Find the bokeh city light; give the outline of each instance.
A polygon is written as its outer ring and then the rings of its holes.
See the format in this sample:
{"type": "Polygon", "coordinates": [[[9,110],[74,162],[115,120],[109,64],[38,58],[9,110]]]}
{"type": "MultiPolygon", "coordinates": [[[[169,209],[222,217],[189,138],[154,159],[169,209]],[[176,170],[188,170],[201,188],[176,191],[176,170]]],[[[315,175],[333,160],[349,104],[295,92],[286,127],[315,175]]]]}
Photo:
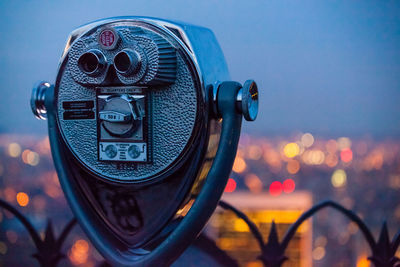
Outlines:
{"type": "MultiPolygon", "coordinates": [[[[383,218],[387,218],[392,231],[397,230],[396,226],[400,225],[400,207],[398,193],[400,186],[400,141],[392,140],[374,140],[370,138],[351,139],[347,137],[323,138],[310,133],[296,135],[292,137],[280,137],[270,138],[244,135],[241,140],[231,176],[225,189],[226,195],[246,191],[255,195],[267,195],[277,199],[304,191],[312,194],[314,203],[327,199],[333,199],[345,206],[358,212],[375,231],[379,231],[383,218]],[[369,209],[370,203],[374,203],[375,209],[369,209]]],[[[55,171],[53,167],[48,139],[26,136],[0,135],[0,174],[1,178],[0,197],[21,209],[23,213],[32,218],[39,229],[45,227],[48,217],[58,225],[65,225],[72,216],[66,203],[55,171]]],[[[339,218],[331,219],[329,213],[322,213],[313,219],[313,230],[314,239],[311,257],[315,262],[332,262],[334,255],[329,251],[336,250],[344,261],[351,262],[349,255],[356,255],[355,263],[362,267],[365,261],[357,256],[365,255],[369,251],[350,244],[360,243],[358,227],[339,218]],[[343,234],[341,229],[347,229],[343,234]]],[[[0,235],[0,254],[7,259],[15,258],[21,248],[32,247],[28,237],[19,226],[17,221],[4,212],[0,212],[0,225],[4,230],[0,235]]],[[[95,266],[95,262],[101,262],[102,258],[91,246],[79,229],[74,230],[73,238],[69,242],[67,256],[70,265],[83,266],[95,266]]],[[[278,222],[292,221],[296,218],[280,211],[270,211],[263,220],[274,220],[278,222]]],[[[234,226],[238,231],[248,231],[247,226],[235,221],[234,226]]],[[[28,254],[26,262],[30,262],[28,254]]]]}

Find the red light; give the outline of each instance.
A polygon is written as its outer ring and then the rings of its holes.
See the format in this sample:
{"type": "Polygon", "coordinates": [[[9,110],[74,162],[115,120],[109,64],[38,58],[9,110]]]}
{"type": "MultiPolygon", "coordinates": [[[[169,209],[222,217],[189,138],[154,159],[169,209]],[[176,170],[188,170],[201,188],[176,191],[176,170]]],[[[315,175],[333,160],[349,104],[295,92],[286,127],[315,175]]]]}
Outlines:
{"type": "Polygon", "coordinates": [[[232,192],[236,189],[236,185],[237,185],[235,180],[231,178],[229,178],[226,186],[224,192],[228,192],[228,193],[232,192]]]}
{"type": "Polygon", "coordinates": [[[291,179],[286,179],[283,183],[283,191],[286,193],[292,193],[295,189],[295,182],[291,179]]]}
{"type": "Polygon", "coordinates": [[[340,156],[342,161],[347,163],[348,162],[352,161],[353,157],[353,153],[351,149],[347,148],[346,148],[342,150],[341,149],[340,156]]]}
{"type": "Polygon", "coordinates": [[[273,182],[272,182],[269,188],[269,191],[272,196],[279,196],[282,192],[282,185],[279,181],[275,181],[273,182]]]}

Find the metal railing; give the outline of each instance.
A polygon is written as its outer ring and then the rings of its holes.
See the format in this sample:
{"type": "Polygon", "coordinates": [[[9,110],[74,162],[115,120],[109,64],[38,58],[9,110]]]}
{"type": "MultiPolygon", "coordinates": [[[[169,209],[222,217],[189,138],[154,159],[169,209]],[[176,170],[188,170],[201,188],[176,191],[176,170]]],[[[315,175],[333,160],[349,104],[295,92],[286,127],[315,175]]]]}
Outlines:
{"type": "MultiPolygon", "coordinates": [[[[318,204],[306,211],[290,226],[280,243],[275,223],[273,221],[267,242],[265,242],[258,227],[250,220],[248,216],[231,205],[221,200],[218,205],[224,209],[232,212],[246,223],[257,242],[260,248],[260,254],[257,258],[267,267],[280,267],[288,258],[285,252],[289,243],[302,223],[324,208],[329,207],[338,211],[344,215],[358,226],[366,240],[371,250],[371,255],[368,259],[377,267],[400,267],[400,259],[395,256],[397,250],[400,244],[400,229],[391,241],[390,240],[386,222],[383,223],[378,240],[374,238],[371,232],[363,220],[352,211],[333,201],[325,201],[318,204]]],[[[29,220],[24,215],[11,205],[5,201],[0,199],[0,207],[12,213],[22,224],[27,230],[35,245],[37,252],[32,255],[39,263],[43,267],[53,267],[58,265],[59,261],[66,256],[62,251],[64,242],[71,231],[76,224],[76,219],[72,219],[64,228],[59,236],[55,238],[53,227],[51,221],[49,220],[46,228],[44,238],[41,238],[38,232],[29,220]]],[[[238,266],[237,262],[223,251],[217,247],[214,241],[203,234],[195,241],[194,245],[203,252],[214,258],[221,266],[238,266]]],[[[98,266],[109,266],[107,262],[103,262],[98,266]]]]}

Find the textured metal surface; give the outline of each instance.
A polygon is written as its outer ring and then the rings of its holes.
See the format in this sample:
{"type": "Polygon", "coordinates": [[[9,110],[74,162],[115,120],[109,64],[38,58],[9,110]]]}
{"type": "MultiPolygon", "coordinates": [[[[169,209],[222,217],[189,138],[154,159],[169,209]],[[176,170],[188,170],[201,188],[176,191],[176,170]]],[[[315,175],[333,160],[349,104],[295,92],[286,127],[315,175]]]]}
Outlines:
{"type": "Polygon", "coordinates": [[[140,55],[141,61],[141,66],[138,72],[127,77],[119,73],[117,75],[120,81],[125,84],[133,84],[135,83],[142,84],[173,83],[176,77],[176,53],[174,47],[162,37],[148,30],[136,26],[130,27],[126,27],[116,26],[115,28],[122,39],[113,50],[103,50],[97,41],[97,37],[100,33],[102,28],[87,36],[82,37],[74,43],[69,53],[69,63],[68,67],[72,70],[71,74],[76,82],[84,84],[99,84],[104,82],[109,68],[113,61],[114,57],[121,51],[126,48],[134,50],[140,55]],[[106,57],[107,62],[107,66],[103,72],[96,77],[88,75],[78,68],[78,63],[79,57],[90,49],[98,49],[102,51],[106,57]]]}
{"type": "MultiPolygon", "coordinates": [[[[174,84],[162,86],[149,86],[152,118],[151,135],[153,159],[152,164],[126,164],[98,161],[96,120],[61,120],[63,111],[62,101],[85,100],[95,100],[96,94],[94,87],[84,86],[80,84],[99,84],[104,82],[105,76],[91,77],[80,71],[76,63],[80,55],[88,49],[93,48],[99,29],[97,31],[76,41],[70,49],[67,63],[61,78],[59,87],[56,88],[59,124],[66,141],[72,151],[89,169],[103,177],[121,181],[136,181],[153,176],[163,171],[171,165],[184,150],[192,134],[197,114],[198,94],[196,86],[192,73],[185,61],[182,54],[176,53],[177,76],[174,84]]],[[[140,83],[153,83],[162,76],[157,70],[158,65],[151,68],[160,57],[158,50],[151,50],[155,53],[147,55],[149,69],[140,83]]],[[[147,46],[158,47],[145,35],[134,37],[140,30],[137,26],[127,30],[119,30],[122,39],[131,40],[135,39],[145,51],[147,46]]],[[[102,50],[108,60],[121,50],[128,46],[121,42],[114,51],[102,50]]],[[[165,54],[164,61],[173,56],[169,47],[165,44],[161,46],[165,54]]],[[[151,33],[155,40],[162,38],[155,33],[151,33]]],[[[97,113],[96,108],[93,110],[97,113]]]]}
{"type": "MultiPolygon", "coordinates": [[[[176,77],[176,52],[175,50],[168,41],[158,35],[148,31],[144,32],[143,28],[133,27],[130,28],[125,28],[118,30],[127,42],[127,44],[123,45],[129,48],[129,44],[133,44],[136,43],[146,51],[147,63],[145,59],[142,60],[148,64],[148,69],[145,76],[138,84],[155,84],[162,82],[173,83],[176,77]]],[[[119,73],[117,73],[119,79],[125,84],[131,84],[137,81],[136,79],[131,77],[132,76],[127,77],[119,73]]],[[[142,66],[140,71],[146,68],[142,66]]],[[[141,56],[143,58],[142,53],[141,56]]]]}

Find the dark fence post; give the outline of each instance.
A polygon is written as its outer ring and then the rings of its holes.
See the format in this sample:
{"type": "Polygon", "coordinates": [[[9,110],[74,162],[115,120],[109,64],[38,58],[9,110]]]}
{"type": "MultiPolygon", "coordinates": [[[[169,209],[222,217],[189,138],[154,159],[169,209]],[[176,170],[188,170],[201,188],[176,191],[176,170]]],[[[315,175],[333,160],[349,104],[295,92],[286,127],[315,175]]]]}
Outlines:
{"type": "Polygon", "coordinates": [[[43,240],[41,239],[39,234],[30,221],[21,213],[11,205],[4,200],[0,199],[0,207],[8,211],[14,215],[22,224],[26,228],[32,239],[36,247],[37,251],[36,253],[32,255],[39,262],[41,267],[53,267],[57,265],[61,259],[66,256],[61,252],[62,246],[65,240],[72,229],[76,223],[76,219],[72,219],[64,228],[61,234],[58,238],[55,238],[54,231],[51,221],[49,220],[45,231],[45,235],[43,240]]]}

